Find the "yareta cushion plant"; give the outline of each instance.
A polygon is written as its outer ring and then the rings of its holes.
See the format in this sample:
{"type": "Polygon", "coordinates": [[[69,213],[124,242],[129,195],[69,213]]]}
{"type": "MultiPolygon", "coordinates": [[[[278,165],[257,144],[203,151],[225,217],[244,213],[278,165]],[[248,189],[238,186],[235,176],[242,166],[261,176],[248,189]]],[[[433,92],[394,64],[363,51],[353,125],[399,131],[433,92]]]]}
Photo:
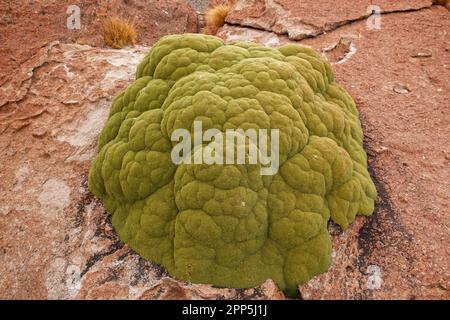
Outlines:
{"type": "Polygon", "coordinates": [[[221,39],[207,35],[187,34],[166,36],[158,41],[138,66],[136,80],[115,98],[107,121],[99,139],[99,151],[92,164],[89,176],[89,188],[103,203],[120,238],[143,257],[166,267],[170,274],[182,280],[234,288],[255,287],[271,277],[289,296],[295,295],[298,285],[327,270],[331,259],[331,239],[326,227],[330,219],[345,229],[358,215],[369,215],[373,212],[376,190],[367,170],[367,158],[363,146],[363,135],[354,101],[346,91],[335,82],[330,64],[312,49],[299,45],[287,44],[274,49],[255,44],[238,42],[226,45],[221,39]],[[201,121],[204,129],[213,128],[223,133],[228,129],[279,129],[279,170],[273,175],[261,175],[260,164],[174,163],[170,155],[177,142],[170,139],[176,129],[185,129],[192,135],[195,121],[201,121]]]}

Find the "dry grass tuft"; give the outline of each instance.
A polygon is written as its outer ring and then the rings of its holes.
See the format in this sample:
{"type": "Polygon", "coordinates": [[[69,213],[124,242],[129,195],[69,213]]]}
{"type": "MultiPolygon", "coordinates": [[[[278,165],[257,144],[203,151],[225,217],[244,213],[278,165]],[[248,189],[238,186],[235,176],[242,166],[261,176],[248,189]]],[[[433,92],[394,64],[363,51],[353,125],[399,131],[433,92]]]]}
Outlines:
{"type": "Polygon", "coordinates": [[[106,19],[103,23],[103,29],[104,43],[108,46],[112,48],[118,49],[122,48],[127,45],[136,45],[137,34],[134,25],[130,22],[126,20],[116,17],[106,19]]]}
{"type": "Polygon", "coordinates": [[[237,0],[214,0],[211,1],[208,9],[205,15],[205,26],[204,33],[213,35],[216,34],[219,28],[224,25],[226,16],[227,16],[231,8],[237,0]]]}
{"type": "Polygon", "coordinates": [[[230,10],[231,7],[227,5],[219,5],[207,10],[205,17],[205,33],[210,34],[216,34],[219,28],[224,25],[226,16],[230,10]]]}

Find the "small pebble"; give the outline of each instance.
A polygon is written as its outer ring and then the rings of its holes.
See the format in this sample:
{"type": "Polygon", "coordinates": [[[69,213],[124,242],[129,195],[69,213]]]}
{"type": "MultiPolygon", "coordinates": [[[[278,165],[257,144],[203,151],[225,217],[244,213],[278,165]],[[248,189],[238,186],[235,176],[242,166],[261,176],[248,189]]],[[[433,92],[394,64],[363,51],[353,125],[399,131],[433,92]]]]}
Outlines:
{"type": "Polygon", "coordinates": [[[404,85],[398,84],[394,86],[393,91],[399,94],[408,94],[410,91],[408,87],[404,85]]]}
{"type": "Polygon", "coordinates": [[[33,136],[36,137],[43,137],[47,132],[48,131],[44,128],[35,128],[32,133],[33,136]]]}
{"type": "Polygon", "coordinates": [[[432,57],[432,53],[430,52],[418,52],[412,55],[411,56],[411,57],[416,58],[425,58],[432,57]]]}

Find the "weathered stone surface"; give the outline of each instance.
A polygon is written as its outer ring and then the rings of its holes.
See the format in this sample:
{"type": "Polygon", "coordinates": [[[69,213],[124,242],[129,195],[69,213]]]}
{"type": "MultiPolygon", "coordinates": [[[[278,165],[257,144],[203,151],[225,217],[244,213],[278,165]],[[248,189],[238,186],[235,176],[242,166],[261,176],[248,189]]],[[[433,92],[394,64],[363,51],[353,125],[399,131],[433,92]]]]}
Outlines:
{"type": "Polygon", "coordinates": [[[12,70],[16,69],[33,56],[39,49],[44,47],[50,42],[56,40],[99,46],[103,46],[102,22],[105,18],[116,16],[129,20],[134,23],[138,36],[138,43],[142,45],[151,45],[163,35],[188,32],[197,32],[197,20],[196,13],[185,0],[135,0],[131,1],[113,0],[62,0],[58,1],[0,1],[0,86],[9,79],[12,70]],[[80,29],[71,29],[67,28],[67,22],[74,22],[70,17],[74,14],[70,6],[77,6],[80,10],[80,29]]]}
{"type": "MultiPolygon", "coordinates": [[[[450,26],[450,12],[443,7],[436,6],[416,11],[381,15],[381,30],[368,30],[365,20],[342,26],[332,32],[299,42],[324,53],[334,65],[336,79],[351,93],[357,104],[366,137],[366,147],[372,172],[379,194],[374,215],[367,220],[358,218],[348,230],[341,232],[331,225],[333,233],[333,264],[328,272],[299,287],[303,299],[450,299],[450,253],[448,244],[450,240],[450,218],[448,214],[448,196],[450,189],[448,174],[449,156],[448,133],[450,129],[450,119],[448,112],[450,93],[450,51],[448,33],[450,26]],[[408,88],[401,91],[397,88],[408,88]]],[[[222,36],[230,40],[253,40],[266,42],[276,38],[280,43],[291,42],[287,37],[264,31],[226,25],[221,31],[222,36]]]]}
{"type": "Polygon", "coordinates": [[[209,0],[186,0],[191,6],[193,9],[199,12],[205,12],[208,6],[209,0]]]}
{"type": "Polygon", "coordinates": [[[291,42],[286,35],[279,35],[275,33],[268,31],[251,28],[235,26],[227,24],[220,28],[216,35],[217,36],[227,41],[228,42],[237,41],[254,42],[263,44],[270,47],[276,47],[284,43],[291,42]]]}
{"type": "Polygon", "coordinates": [[[380,13],[399,11],[404,11],[432,6],[432,0],[403,0],[399,1],[379,0],[375,1],[365,0],[349,1],[309,0],[304,1],[290,0],[239,0],[226,18],[226,22],[232,24],[256,28],[274,32],[278,34],[287,34],[290,39],[295,40],[299,40],[308,37],[315,36],[324,32],[332,30],[350,21],[355,21],[367,18],[373,11],[377,12],[377,5],[380,9],[380,13]]]}
{"type": "Polygon", "coordinates": [[[118,239],[110,224],[109,216],[98,201],[88,192],[86,179],[90,161],[95,151],[98,134],[107,116],[112,97],[132,81],[137,63],[149,49],[144,47],[124,50],[102,49],[73,44],[69,45],[56,42],[41,49],[14,74],[9,86],[2,87],[2,101],[6,101],[0,108],[0,141],[2,169],[0,175],[0,289],[0,298],[44,298],[69,299],[76,298],[99,299],[160,299],[271,298],[278,299],[284,297],[271,280],[256,289],[242,290],[220,289],[205,285],[193,285],[173,280],[159,267],[142,259],[118,239]],[[22,88],[18,94],[13,88],[22,88]]]}

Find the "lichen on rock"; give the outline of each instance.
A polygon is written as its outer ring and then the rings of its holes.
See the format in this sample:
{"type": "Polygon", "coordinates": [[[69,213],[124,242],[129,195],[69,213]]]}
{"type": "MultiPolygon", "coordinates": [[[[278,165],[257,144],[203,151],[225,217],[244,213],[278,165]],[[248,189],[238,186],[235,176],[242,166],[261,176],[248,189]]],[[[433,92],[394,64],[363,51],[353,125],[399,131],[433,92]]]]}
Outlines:
{"type": "Polygon", "coordinates": [[[274,48],[267,48],[256,44],[236,42],[227,45],[219,38],[203,35],[186,34],[162,37],[139,65],[135,82],[115,98],[107,121],[99,139],[99,152],[92,164],[89,176],[89,189],[102,200],[121,239],[145,258],[165,266],[170,274],[177,278],[197,283],[206,283],[224,287],[243,288],[257,286],[270,277],[289,295],[295,294],[298,285],[327,270],[331,260],[331,241],[326,227],[330,218],[343,228],[347,228],[357,214],[369,215],[373,212],[376,191],[367,169],[367,160],[363,145],[363,135],[355,103],[348,93],[335,82],[330,64],[313,50],[304,46],[289,44],[274,48]],[[181,127],[191,132],[195,120],[201,120],[205,129],[216,128],[222,132],[231,128],[280,129],[280,169],[274,176],[261,176],[258,164],[175,164],[171,161],[172,133],[181,127]]]}

